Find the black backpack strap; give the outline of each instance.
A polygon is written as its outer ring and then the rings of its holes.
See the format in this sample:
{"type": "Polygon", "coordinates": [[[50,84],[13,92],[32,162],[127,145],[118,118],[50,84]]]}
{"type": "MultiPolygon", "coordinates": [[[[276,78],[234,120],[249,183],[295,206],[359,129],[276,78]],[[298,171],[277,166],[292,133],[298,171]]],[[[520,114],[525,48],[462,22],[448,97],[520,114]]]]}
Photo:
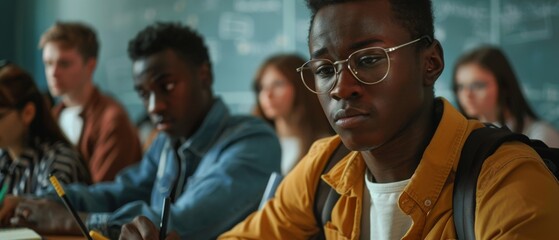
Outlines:
{"type": "MultiPolygon", "coordinates": [[[[318,240],[325,239],[324,231],[323,227],[325,223],[329,221],[331,217],[331,212],[340,195],[325,182],[320,178],[315,193],[315,199],[313,205],[313,211],[317,225],[320,229],[319,233],[312,238],[318,240]]],[[[321,174],[322,175],[326,173],[335,165],[345,156],[351,151],[342,144],[344,143],[340,143],[336,149],[330,157],[321,174]]]]}
{"type": "Polygon", "coordinates": [[[549,147],[544,143],[540,140],[532,139],[530,139],[530,146],[537,152],[544,162],[547,167],[558,180],[559,178],[559,148],[553,148],[549,147]]]}
{"type": "Polygon", "coordinates": [[[475,239],[474,228],[477,180],[482,166],[486,158],[493,154],[500,145],[504,142],[514,140],[529,143],[530,141],[525,135],[513,133],[506,129],[488,127],[484,127],[472,131],[465,143],[462,150],[455,177],[453,195],[453,215],[457,238],[461,240],[471,240],[475,239]]]}

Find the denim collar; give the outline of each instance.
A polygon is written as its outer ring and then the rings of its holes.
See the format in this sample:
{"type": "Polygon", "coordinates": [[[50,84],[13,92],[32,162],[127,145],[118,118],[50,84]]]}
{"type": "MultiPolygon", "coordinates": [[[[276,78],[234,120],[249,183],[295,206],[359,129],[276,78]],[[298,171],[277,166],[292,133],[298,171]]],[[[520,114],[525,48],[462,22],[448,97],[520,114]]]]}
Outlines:
{"type": "Polygon", "coordinates": [[[181,140],[182,143],[178,151],[179,155],[183,155],[187,151],[189,151],[198,157],[202,158],[218,137],[224,127],[230,116],[229,110],[221,98],[217,97],[214,101],[213,105],[200,126],[190,138],[181,140]]]}

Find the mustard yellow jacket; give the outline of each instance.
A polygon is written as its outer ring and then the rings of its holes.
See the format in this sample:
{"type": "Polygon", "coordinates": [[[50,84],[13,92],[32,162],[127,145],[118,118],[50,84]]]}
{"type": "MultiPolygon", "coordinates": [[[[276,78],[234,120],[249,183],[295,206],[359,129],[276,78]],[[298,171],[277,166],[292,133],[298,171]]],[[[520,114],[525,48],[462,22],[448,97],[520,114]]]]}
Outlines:
{"type": "MultiPolygon", "coordinates": [[[[485,161],[478,179],[475,227],[476,239],[556,239],[559,226],[559,184],[549,171],[535,152],[529,147],[518,142],[504,143],[495,153],[485,161]]],[[[443,102],[442,118],[432,139],[425,151],[418,167],[399,199],[399,208],[413,219],[413,224],[402,239],[456,239],[452,212],[452,197],[454,177],[463,144],[472,130],[483,126],[480,122],[466,119],[445,100],[436,100],[443,102]]],[[[267,203],[263,209],[254,213],[231,230],[223,234],[219,239],[307,239],[318,232],[313,213],[314,194],[321,172],[330,156],[340,141],[339,136],[316,141],[309,152],[279,186],[274,198],[267,203]]],[[[364,177],[366,166],[359,152],[351,152],[328,172],[321,177],[342,196],[333,208],[331,221],[324,226],[327,239],[360,239],[362,204],[362,198],[364,191],[364,177]]]]}

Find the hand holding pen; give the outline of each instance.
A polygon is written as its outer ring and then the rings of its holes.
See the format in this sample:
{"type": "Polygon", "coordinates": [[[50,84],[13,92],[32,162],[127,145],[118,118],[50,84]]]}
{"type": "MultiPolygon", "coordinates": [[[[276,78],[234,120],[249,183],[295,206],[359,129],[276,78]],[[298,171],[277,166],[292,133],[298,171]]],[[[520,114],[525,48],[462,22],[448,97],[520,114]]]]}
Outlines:
{"type": "MultiPolygon", "coordinates": [[[[147,217],[143,216],[137,217],[131,222],[122,226],[120,240],[146,240],[161,239],[158,236],[160,232],[157,228],[155,224],[150,221],[147,217]]],[[[180,238],[178,234],[174,231],[171,231],[165,238],[160,240],[179,240],[180,238]]]]}
{"type": "Polygon", "coordinates": [[[167,228],[170,209],[171,199],[170,197],[165,197],[162,209],[160,225],[159,239],[165,239],[165,238],[167,234],[167,228]]]}

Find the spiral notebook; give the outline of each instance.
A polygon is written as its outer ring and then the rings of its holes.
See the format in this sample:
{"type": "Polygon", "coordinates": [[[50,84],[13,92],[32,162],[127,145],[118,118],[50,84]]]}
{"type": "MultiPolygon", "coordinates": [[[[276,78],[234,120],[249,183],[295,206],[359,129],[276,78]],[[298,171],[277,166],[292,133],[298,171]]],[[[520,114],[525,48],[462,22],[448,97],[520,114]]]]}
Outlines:
{"type": "Polygon", "coordinates": [[[31,229],[27,228],[7,228],[3,229],[0,229],[0,239],[5,240],[42,240],[41,236],[31,229]]]}

